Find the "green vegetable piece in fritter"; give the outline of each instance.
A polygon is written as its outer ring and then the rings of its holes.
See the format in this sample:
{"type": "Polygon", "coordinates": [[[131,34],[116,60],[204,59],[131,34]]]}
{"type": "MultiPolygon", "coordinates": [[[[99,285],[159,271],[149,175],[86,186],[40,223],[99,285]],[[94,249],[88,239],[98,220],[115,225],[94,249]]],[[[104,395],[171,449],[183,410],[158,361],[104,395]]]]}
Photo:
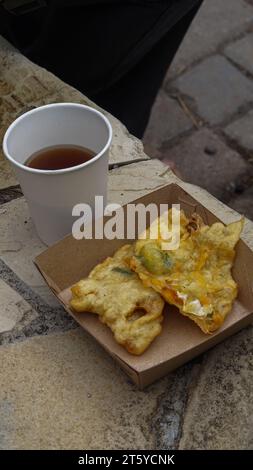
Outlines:
{"type": "Polygon", "coordinates": [[[128,276],[130,276],[134,274],[130,269],[118,267],[114,267],[112,270],[112,271],[128,276]]]}
{"type": "Polygon", "coordinates": [[[143,246],[140,252],[140,257],[141,261],[144,266],[150,273],[158,275],[167,274],[170,270],[172,265],[172,261],[169,255],[164,251],[160,249],[154,243],[148,243],[143,246]]]}

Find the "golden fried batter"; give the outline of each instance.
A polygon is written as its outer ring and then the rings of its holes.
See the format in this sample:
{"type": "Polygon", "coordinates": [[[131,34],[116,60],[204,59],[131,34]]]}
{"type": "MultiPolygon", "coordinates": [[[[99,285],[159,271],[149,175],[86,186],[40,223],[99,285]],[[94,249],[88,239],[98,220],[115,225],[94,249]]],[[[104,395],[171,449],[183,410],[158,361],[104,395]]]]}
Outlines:
{"type": "Polygon", "coordinates": [[[90,312],[98,314],[101,321],[111,328],[117,342],[126,348],[128,352],[137,355],[141,355],[154,339],[161,331],[162,314],[164,302],[160,295],[151,288],[145,287],[134,272],[129,267],[129,261],[133,254],[133,246],[125,245],[115,253],[113,257],[109,257],[103,262],[95,267],[86,279],[80,281],[71,288],[73,296],[70,304],[73,309],[78,312],[90,312]]]}
{"type": "MultiPolygon", "coordinates": [[[[158,239],[151,239],[152,225],[146,234],[148,239],[141,239],[136,242],[134,255],[130,263],[131,268],[135,271],[146,286],[152,287],[163,296],[167,302],[178,307],[181,313],[196,322],[204,333],[211,333],[221,326],[232,307],[233,302],[237,295],[237,286],[231,274],[231,270],[235,254],[234,247],[239,239],[243,224],[243,219],[224,227],[223,223],[215,223],[210,226],[205,225],[200,216],[195,215],[189,220],[181,210],[180,243],[179,249],[168,251],[161,250],[162,237],[160,229],[158,239]]],[[[166,224],[171,230],[171,211],[159,219],[159,225],[166,224]]]]}

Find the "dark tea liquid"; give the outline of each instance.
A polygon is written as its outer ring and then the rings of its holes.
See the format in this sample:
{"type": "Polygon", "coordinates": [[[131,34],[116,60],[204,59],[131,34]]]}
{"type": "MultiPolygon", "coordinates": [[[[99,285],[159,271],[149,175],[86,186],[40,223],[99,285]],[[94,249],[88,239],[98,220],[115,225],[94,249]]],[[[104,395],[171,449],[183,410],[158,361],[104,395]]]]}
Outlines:
{"type": "Polygon", "coordinates": [[[45,148],[35,153],[29,157],[25,163],[25,165],[31,168],[43,170],[53,170],[64,169],[76,166],[84,163],[90,160],[96,155],[95,152],[87,148],[79,146],[67,145],[63,145],[61,146],[53,146],[45,148]]]}

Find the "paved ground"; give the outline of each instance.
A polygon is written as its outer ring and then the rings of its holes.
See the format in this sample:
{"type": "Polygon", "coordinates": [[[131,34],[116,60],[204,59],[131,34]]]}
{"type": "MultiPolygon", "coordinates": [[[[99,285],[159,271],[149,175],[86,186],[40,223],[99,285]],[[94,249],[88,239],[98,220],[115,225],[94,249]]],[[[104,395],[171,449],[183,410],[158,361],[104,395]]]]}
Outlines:
{"type": "MultiPolygon", "coordinates": [[[[96,342],[75,325],[49,292],[31,260],[45,248],[37,237],[24,199],[10,168],[0,152],[0,398],[0,449],[51,448],[79,448],[168,449],[253,448],[252,434],[253,398],[253,328],[249,327],[212,350],[142,391],[138,391],[96,342]]],[[[208,1],[201,13],[203,22],[196,23],[190,37],[197,37],[192,48],[186,43],[172,69],[158,100],[157,117],[150,126],[149,139],[158,156],[161,152],[166,160],[172,156],[182,173],[196,167],[186,178],[205,186],[218,196],[248,210],[252,191],[249,180],[251,135],[249,131],[251,118],[249,94],[252,88],[250,72],[242,72],[240,66],[232,64],[227,52],[226,59],[221,45],[247,38],[253,15],[253,6],[241,0],[208,1]],[[201,73],[212,76],[213,86],[221,98],[225,95],[230,102],[215,109],[212,102],[205,108],[208,92],[204,87],[205,79],[196,74],[196,67],[200,67],[201,73]],[[221,71],[229,66],[227,74],[231,89],[239,79],[241,86],[231,107],[231,90],[218,91],[223,86],[216,68],[221,71]],[[213,31],[206,27],[212,18],[213,31]],[[223,171],[216,170],[218,161],[223,171]],[[167,121],[161,109],[168,113],[167,121]],[[208,73],[205,61],[211,67],[208,73]],[[209,7],[212,16],[206,14],[209,7]]],[[[93,105],[85,97],[42,69],[33,65],[0,39],[0,136],[15,116],[31,106],[56,101],[76,101],[93,105]]],[[[239,216],[203,190],[179,180],[161,161],[155,159],[113,170],[109,175],[109,201],[126,203],[169,182],[176,181],[227,224],[239,216]]],[[[110,158],[112,162],[138,157],[145,158],[141,142],[131,136],[117,120],[109,115],[114,131],[114,140],[110,158]]],[[[246,221],[243,238],[253,250],[253,222],[246,221]]],[[[240,54],[240,44],[231,50],[245,64],[252,66],[245,49],[240,54]]]]}
{"type": "Polygon", "coordinates": [[[154,107],[144,141],[147,153],[166,162],[173,161],[184,179],[205,188],[217,197],[253,220],[253,103],[253,0],[206,0],[192,25],[165,80],[154,107]]]}

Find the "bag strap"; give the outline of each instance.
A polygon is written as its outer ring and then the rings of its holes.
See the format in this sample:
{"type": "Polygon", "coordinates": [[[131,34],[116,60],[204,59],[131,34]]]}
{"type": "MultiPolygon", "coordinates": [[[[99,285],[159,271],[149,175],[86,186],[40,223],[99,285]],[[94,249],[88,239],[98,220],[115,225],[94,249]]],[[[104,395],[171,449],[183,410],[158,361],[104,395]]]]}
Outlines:
{"type": "Polygon", "coordinates": [[[25,15],[25,14],[47,7],[47,1],[45,0],[1,0],[0,4],[4,10],[12,15],[17,16],[25,15]]]}

